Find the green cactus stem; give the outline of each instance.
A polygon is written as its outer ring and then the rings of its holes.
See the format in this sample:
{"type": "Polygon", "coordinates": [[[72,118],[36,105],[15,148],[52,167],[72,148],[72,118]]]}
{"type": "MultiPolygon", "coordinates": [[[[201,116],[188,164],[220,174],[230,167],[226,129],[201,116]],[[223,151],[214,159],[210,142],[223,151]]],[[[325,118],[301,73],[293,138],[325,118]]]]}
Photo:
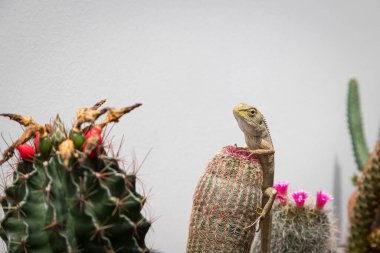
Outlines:
{"type": "Polygon", "coordinates": [[[358,84],[355,79],[350,79],[349,86],[347,102],[347,116],[349,129],[356,163],[359,171],[363,171],[362,170],[369,156],[369,151],[366,142],[363,128],[361,111],[360,106],[360,101],[358,84]]]}

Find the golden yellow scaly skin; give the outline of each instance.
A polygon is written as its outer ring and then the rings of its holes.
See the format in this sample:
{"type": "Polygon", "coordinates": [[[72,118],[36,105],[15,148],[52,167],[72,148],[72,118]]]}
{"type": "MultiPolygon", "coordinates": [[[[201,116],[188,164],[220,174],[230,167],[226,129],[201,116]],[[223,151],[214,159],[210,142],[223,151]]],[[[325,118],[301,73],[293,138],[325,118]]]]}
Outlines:
{"type": "Polygon", "coordinates": [[[243,103],[241,103],[234,107],[233,112],[240,128],[244,134],[248,150],[254,155],[258,157],[263,170],[263,189],[262,208],[262,212],[259,219],[261,232],[261,253],[270,253],[272,218],[271,210],[277,191],[273,188],[274,172],[274,149],[270,134],[264,118],[263,114],[254,107],[243,103]]]}

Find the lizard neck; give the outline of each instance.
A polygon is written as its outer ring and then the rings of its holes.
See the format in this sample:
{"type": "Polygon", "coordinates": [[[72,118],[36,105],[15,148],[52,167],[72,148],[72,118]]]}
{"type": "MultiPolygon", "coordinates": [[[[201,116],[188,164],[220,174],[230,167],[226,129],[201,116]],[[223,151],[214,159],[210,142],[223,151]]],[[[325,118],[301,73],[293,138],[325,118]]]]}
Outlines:
{"type": "Polygon", "coordinates": [[[260,135],[253,135],[248,133],[244,133],[245,139],[246,144],[248,148],[254,150],[260,148],[260,146],[264,139],[265,143],[266,143],[270,145],[270,148],[273,148],[273,146],[270,134],[269,135],[269,131],[265,131],[260,135]]]}

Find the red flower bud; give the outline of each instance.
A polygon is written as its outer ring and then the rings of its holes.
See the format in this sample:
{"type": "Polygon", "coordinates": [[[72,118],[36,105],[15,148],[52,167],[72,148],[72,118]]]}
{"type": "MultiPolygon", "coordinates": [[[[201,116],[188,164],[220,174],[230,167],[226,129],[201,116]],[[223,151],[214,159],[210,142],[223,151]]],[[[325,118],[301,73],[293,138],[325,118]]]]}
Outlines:
{"type": "MultiPolygon", "coordinates": [[[[101,136],[97,143],[98,146],[88,155],[89,158],[93,158],[97,156],[99,152],[99,145],[102,144],[102,138],[101,136]]],[[[83,152],[86,152],[86,143],[84,143],[82,147],[83,152]]]]}
{"type": "MultiPolygon", "coordinates": [[[[102,130],[98,126],[94,126],[86,133],[85,138],[87,140],[92,136],[97,135],[95,136],[99,136],[99,139],[97,143],[98,146],[102,144],[103,142],[103,140],[101,136],[101,132],[102,130]]],[[[88,156],[89,158],[93,158],[97,156],[99,152],[99,148],[97,147],[96,149],[91,152],[88,156]]],[[[85,142],[82,147],[82,149],[85,153],[86,147],[86,142],[85,142]]]]}
{"type": "Polygon", "coordinates": [[[40,138],[40,132],[37,132],[34,139],[34,144],[35,148],[38,153],[40,152],[39,142],[40,138]]]}
{"type": "Polygon", "coordinates": [[[34,148],[30,145],[26,143],[24,144],[22,144],[17,147],[18,150],[22,159],[27,160],[32,160],[35,154],[34,148]]]}
{"type": "Polygon", "coordinates": [[[89,139],[92,135],[96,135],[100,136],[101,135],[101,131],[102,131],[98,126],[94,126],[86,133],[85,138],[85,139],[89,139]]]}

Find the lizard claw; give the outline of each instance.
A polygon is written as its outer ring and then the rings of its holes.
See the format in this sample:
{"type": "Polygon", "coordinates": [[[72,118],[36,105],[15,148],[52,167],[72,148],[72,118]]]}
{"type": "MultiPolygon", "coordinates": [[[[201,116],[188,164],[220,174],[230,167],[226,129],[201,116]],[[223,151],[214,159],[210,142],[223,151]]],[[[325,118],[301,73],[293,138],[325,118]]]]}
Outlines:
{"type": "Polygon", "coordinates": [[[260,228],[260,221],[262,218],[262,214],[260,214],[258,218],[251,224],[245,227],[244,228],[244,229],[248,229],[254,226],[258,223],[259,223],[259,229],[255,231],[258,232],[260,228]]]}

